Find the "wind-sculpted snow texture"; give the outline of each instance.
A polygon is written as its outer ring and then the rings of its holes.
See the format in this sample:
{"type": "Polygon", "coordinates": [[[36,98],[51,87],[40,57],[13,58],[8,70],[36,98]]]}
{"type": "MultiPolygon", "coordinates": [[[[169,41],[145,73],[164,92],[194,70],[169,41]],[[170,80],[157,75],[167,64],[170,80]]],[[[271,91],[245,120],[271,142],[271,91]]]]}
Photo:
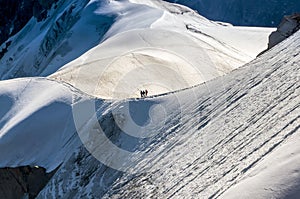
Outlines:
{"type": "MultiPolygon", "coordinates": [[[[51,181],[40,194],[39,197],[69,197],[140,198],[150,197],[161,198],[212,198],[223,197],[223,193],[228,190],[225,196],[230,198],[241,191],[248,197],[281,198],[297,193],[299,185],[299,151],[300,93],[299,74],[300,45],[299,41],[300,32],[293,36],[246,66],[233,72],[229,75],[190,89],[146,99],[116,102],[98,109],[99,119],[99,126],[116,146],[131,152],[131,156],[126,160],[136,162],[127,168],[113,169],[99,163],[84,147],[79,149],[69,160],[65,162],[51,181]],[[129,131],[122,131],[132,119],[145,131],[149,138],[140,139],[129,135],[129,131]],[[123,109],[128,105],[132,111],[130,115],[126,115],[123,109]],[[159,121],[155,127],[151,126],[151,121],[159,121]],[[290,162],[286,170],[281,167],[290,162]],[[145,107],[150,107],[148,115],[145,107]],[[234,186],[233,193],[229,190],[234,186]],[[120,118],[124,125],[120,125],[120,118]],[[239,182],[243,182],[240,189],[239,182]],[[261,186],[254,186],[257,182],[261,186]]],[[[85,133],[92,137],[94,132],[100,132],[98,125],[87,124],[85,133]]]]}

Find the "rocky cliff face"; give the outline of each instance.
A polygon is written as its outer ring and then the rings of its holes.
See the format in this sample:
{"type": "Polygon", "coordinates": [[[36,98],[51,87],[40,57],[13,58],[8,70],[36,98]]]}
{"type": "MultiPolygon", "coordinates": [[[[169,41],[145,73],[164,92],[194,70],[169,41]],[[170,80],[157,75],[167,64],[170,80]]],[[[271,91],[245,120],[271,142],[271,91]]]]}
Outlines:
{"type": "Polygon", "coordinates": [[[300,13],[297,13],[299,14],[295,14],[286,16],[285,15],[281,22],[276,31],[271,34],[269,38],[268,50],[287,38],[292,35],[300,29],[300,13]]]}
{"type": "Polygon", "coordinates": [[[4,42],[11,36],[12,36],[21,30],[29,20],[32,17],[36,17],[38,21],[42,20],[47,17],[47,10],[51,7],[53,3],[58,0],[47,0],[49,1],[41,0],[9,0],[11,1],[4,0],[0,0],[0,46],[4,42]]]}
{"type": "Polygon", "coordinates": [[[44,168],[36,167],[32,168],[28,166],[23,167],[13,168],[4,168],[0,169],[0,198],[12,199],[21,198],[25,196],[30,199],[35,198],[38,194],[43,188],[54,174],[56,172],[46,173],[44,168]]]}

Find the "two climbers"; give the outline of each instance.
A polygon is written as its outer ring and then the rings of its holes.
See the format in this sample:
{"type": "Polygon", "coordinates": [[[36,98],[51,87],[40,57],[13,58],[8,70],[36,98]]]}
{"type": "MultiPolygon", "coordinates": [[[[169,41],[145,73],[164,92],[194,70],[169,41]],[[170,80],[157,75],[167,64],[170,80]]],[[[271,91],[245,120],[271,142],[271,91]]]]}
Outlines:
{"type": "Polygon", "coordinates": [[[146,97],[147,97],[148,93],[148,92],[147,88],[146,90],[141,90],[140,92],[141,98],[146,97]]]}

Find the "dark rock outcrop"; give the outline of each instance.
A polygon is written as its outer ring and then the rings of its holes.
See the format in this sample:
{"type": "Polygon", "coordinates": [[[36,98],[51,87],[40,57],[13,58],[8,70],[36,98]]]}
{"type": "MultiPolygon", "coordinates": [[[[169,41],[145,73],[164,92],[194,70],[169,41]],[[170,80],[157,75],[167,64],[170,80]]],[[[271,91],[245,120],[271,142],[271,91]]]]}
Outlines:
{"type": "Polygon", "coordinates": [[[262,55],[270,49],[278,44],[292,35],[300,29],[300,15],[299,13],[295,13],[297,14],[288,15],[283,18],[280,24],[277,28],[277,30],[271,33],[269,37],[269,39],[268,48],[257,55],[258,56],[262,55]]]}
{"type": "Polygon", "coordinates": [[[295,14],[286,16],[285,15],[281,22],[276,31],[275,31],[269,36],[269,40],[268,49],[272,48],[273,47],[290,36],[292,35],[300,29],[300,13],[295,14]]]}
{"type": "Polygon", "coordinates": [[[4,168],[0,169],[0,198],[11,199],[21,198],[26,195],[29,199],[31,198],[35,198],[38,194],[43,188],[54,174],[55,170],[47,174],[45,169],[40,167],[35,167],[23,166],[25,167],[11,168],[4,168]]]}

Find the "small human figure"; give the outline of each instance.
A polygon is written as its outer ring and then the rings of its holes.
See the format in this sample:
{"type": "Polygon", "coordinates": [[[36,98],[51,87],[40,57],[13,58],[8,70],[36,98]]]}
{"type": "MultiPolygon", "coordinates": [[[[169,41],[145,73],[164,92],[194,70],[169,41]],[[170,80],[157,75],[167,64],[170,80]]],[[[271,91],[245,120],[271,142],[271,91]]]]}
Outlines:
{"type": "Polygon", "coordinates": [[[143,89],[142,94],[142,96],[145,97],[145,91],[143,89]]]}
{"type": "Polygon", "coordinates": [[[145,92],[145,96],[149,95],[148,94],[148,90],[146,88],[145,92]]]}
{"type": "Polygon", "coordinates": [[[142,99],[143,96],[143,91],[141,89],[140,93],[142,99]]]}

